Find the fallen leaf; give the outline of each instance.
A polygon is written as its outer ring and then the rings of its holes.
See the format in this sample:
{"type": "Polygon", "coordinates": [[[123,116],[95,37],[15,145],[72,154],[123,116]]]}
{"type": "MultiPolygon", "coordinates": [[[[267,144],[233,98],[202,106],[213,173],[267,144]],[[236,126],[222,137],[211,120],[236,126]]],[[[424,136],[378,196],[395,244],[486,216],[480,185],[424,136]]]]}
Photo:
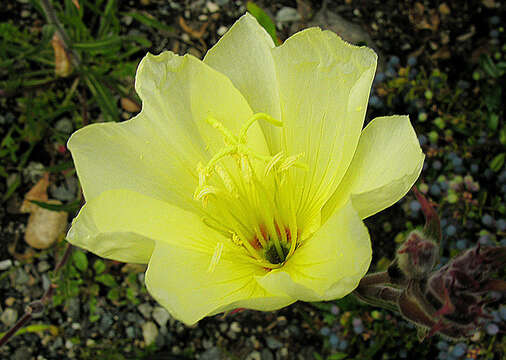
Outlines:
{"type": "Polygon", "coordinates": [[[441,14],[441,15],[446,16],[450,14],[451,13],[451,9],[449,7],[446,3],[443,3],[439,5],[438,9],[441,14]]]}
{"type": "MultiPolygon", "coordinates": [[[[25,241],[32,247],[38,249],[44,249],[48,248],[55,243],[59,236],[63,234],[67,226],[68,212],[58,212],[49,210],[39,207],[37,207],[31,214],[29,218],[25,234],[25,241]]],[[[61,202],[54,200],[50,200],[46,203],[55,204],[61,204],[61,202]]]]}
{"type": "Polygon", "coordinates": [[[129,98],[123,97],[121,99],[121,105],[124,110],[128,112],[135,113],[139,111],[140,111],[140,106],[134,101],[129,98]]]}
{"type": "Polygon", "coordinates": [[[64,44],[59,35],[56,32],[53,36],[51,43],[53,47],[55,60],[55,72],[56,76],[62,77],[66,77],[71,74],[73,69],[69,56],[64,47],[64,44]]]}
{"type": "Polygon", "coordinates": [[[183,17],[179,16],[179,24],[183,30],[187,33],[192,37],[198,39],[202,39],[203,35],[204,35],[209,24],[209,22],[204,23],[200,28],[199,30],[195,30],[193,29],[188,25],[186,23],[183,17]]]}
{"type": "Polygon", "coordinates": [[[33,200],[42,202],[46,202],[48,200],[47,189],[49,185],[49,174],[45,172],[43,176],[25,195],[24,200],[19,210],[24,213],[28,213],[35,210],[40,207],[30,201],[33,200]]]}

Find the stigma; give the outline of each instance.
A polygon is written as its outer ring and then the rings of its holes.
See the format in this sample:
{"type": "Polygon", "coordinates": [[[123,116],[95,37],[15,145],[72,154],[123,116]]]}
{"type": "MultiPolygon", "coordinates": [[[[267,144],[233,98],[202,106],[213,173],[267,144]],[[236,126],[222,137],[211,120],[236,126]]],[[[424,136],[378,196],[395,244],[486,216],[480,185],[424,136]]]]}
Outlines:
{"type": "MultiPolygon", "coordinates": [[[[280,152],[274,155],[261,153],[247,144],[247,134],[252,125],[259,121],[265,121],[274,126],[281,127],[281,122],[264,113],[255,113],[244,125],[238,135],[234,134],[215,118],[210,116],[205,119],[215,130],[220,132],[224,140],[224,147],[212,156],[206,165],[199,163],[197,167],[199,183],[194,192],[194,198],[202,203],[205,224],[225,235],[234,245],[242,248],[251,260],[267,270],[282,267],[300,244],[301,230],[298,226],[293,188],[295,184],[290,174],[293,170],[306,166],[299,161],[303,154],[290,155],[280,152]]],[[[223,246],[216,247],[209,269],[213,271],[220,258],[223,246]]]]}

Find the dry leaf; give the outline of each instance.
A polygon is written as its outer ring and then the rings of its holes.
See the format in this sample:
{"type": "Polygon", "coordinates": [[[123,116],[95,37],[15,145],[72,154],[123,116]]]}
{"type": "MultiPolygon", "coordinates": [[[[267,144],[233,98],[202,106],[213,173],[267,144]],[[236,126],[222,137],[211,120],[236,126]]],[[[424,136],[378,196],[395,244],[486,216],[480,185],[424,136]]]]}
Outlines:
{"type": "Polygon", "coordinates": [[[121,106],[125,111],[133,113],[140,111],[140,106],[134,101],[129,98],[123,97],[121,99],[121,106]]]}
{"type": "Polygon", "coordinates": [[[62,77],[66,77],[72,73],[72,65],[69,56],[64,47],[63,42],[56,32],[53,36],[51,43],[53,47],[54,51],[55,63],[55,72],[56,76],[62,77]]]}
{"type": "Polygon", "coordinates": [[[43,177],[25,194],[25,198],[19,210],[24,213],[28,213],[35,210],[40,207],[29,200],[41,201],[39,202],[45,202],[48,200],[47,189],[49,185],[49,173],[44,173],[43,177]]]}
{"type": "Polygon", "coordinates": [[[441,15],[445,16],[450,14],[451,10],[447,4],[445,3],[443,3],[439,5],[438,9],[441,14],[441,15]]]}
{"type": "Polygon", "coordinates": [[[191,27],[187,25],[183,17],[179,16],[179,24],[183,30],[187,33],[192,37],[198,39],[202,39],[203,35],[204,35],[209,24],[209,22],[204,23],[199,30],[195,30],[191,28],[191,27]]]}
{"type": "MultiPolygon", "coordinates": [[[[68,214],[65,212],[58,212],[45,209],[38,206],[36,210],[31,212],[28,222],[25,234],[25,241],[32,247],[38,249],[46,249],[56,242],[57,238],[65,232],[67,225],[67,220],[68,214]]],[[[48,204],[61,204],[61,202],[54,200],[48,200],[48,204]]]]}

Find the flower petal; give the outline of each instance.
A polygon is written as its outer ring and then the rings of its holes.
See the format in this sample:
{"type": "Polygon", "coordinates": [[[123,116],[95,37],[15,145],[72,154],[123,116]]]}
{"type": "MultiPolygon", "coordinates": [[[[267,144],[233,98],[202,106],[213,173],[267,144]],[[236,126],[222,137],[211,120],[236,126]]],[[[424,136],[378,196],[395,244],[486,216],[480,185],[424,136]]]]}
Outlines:
{"type": "Polygon", "coordinates": [[[166,239],[173,229],[170,226],[170,218],[173,211],[183,211],[163,202],[129,190],[109,190],[102,193],[86,203],[73,221],[66,238],[72,244],[92,252],[102,257],[124,262],[147,263],[154,248],[154,239],[166,239]]]}
{"type": "MultiPolygon", "coordinates": [[[[264,269],[248,261],[246,256],[234,245],[230,245],[230,240],[226,239],[222,251],[221,256],[213,270],[209,270],[215,248],[212,240],[205,244],[200,237],[204,237],[192,225],[179,228],[177,236],[181,237],[181,243],[176,245],[161,242],[157,242],[146,273],[146,286],[151,295],[170,312],[172,316],[188,325],[192,325],[204,317],[240,307],[245,307],[258,310],[267,311],[276,310],[292,303],[296,300],[285,295],[277,296],[269,293],[256,282],[255,277],[265,274],[264,269]]],[[[180,222],[185,223],[187,219],[181,218],[180,222]]]]}
{"type": "Polygon", "coordinates": [[[325,202],[335,190],[346,171],[355,151],[363,124],[370,89],[376,66],[377,55],[370,49],[351,45],[345,42],[334,33],[316,28],[311,28],[300,32],[291,37],[282,45],[272,49],[279,84],[282,118],[284,123],[282,143],[287,154],[292,155],[305,154],[301,161],[308,165],[308,171],[299,171],[295,182],[298,186],[299,216],[304,219],[314,218],[325,202]]]}
{"type": "MultiPolygon", "coordinates": [[[[93,124],[85,127],[73,134],[68,142],[68,146],[72,153],[85,198],[89,201],[96,197],[105,191],[113,189],[127,189],[189,209],[193,203],[192,194],[198,181],[196,166],[199,160],[203,160],[204,155],[198,143],[189,141],[185,142],[178,136],[167,138],[159,128],[150,124],[149,120],[143,111],[134,119],[121,123],[105,123],[93,124]]],[[[171,125],[167,121],[166,128],[171,125]]]]}
{"type": "MultiPolygon", "coordinates": [[[[223,135],[204,120],[210,115],[223,123],[231,131],[236,134],[253,113],[240,93],[225,76],[191,56],[180,57],[167,52],[157,56],[149,54],[142,60],[137,73],[136,87],[143,101],[143,110],[135,119],[121,123],[94,124],[83,128],[72,135],[68,144],[73,156],[86,199],[89,200],[106,190],[122,188],[132,190],[189,209],[193,205],[192,195],[198,180],[196,169],[198,162],[206,163],[223,145],[223,135]]],[[[248,143],[259,152],[268,152],[263,134],[257,123],[248,131],[248,143]]]]}
{"type": "MultiPolygon", "coordinates": [[[[246,12],[230,29],[208,52],[203,61],[215,69],[226,75],[245,98],[254,112],[262,112],[267,113],[276,119],[281,119],[278,90],[274,61],[270,50],[275,46],[271,38],[264,29],[260,26],[255,18],[246,12]]],[[[279,129],[270,124],[260,123],[265,135],[272,155],[278,153],[280,149],[279,138],[279,129]]]]}
{"type": "MultiPolygon", "coordinates": [[[[203,147],[202,151],[209,149],[211,156],[223,148],[224,144],[223,134],[205,121],[210,115],[220,122],[233,134],[238,134],[243,126],[253,114],[251,109],[246,100],[227,77],[191,55],[179,56],[171,52],[165,52],[157,56],[149,54],[140,62],[136,77],[136,90],[143,101],[143,110],[154,126],[161,122],[160,128],[167,139],[177,138],[181,142],[197,142],[203,147]]],[[[263,134],[258,124],[254,124],[248,132],[248,143],[257,151],[268,152],[263,134]]]]}
{"type": "Polygon", "coordinates": [[[371,260],[372,252],[368,231],[350,203],[335,212],[332,216],[315,234],[300,246],[282,268],[273,270],[266,275],[258,278],[258,282],[268,291],[287,295],[302,301],[318,301],[329,300],[342,297],[354,290],[361,278],[366,274],[371,260]]]}
{"type": "Polygon", "coordinates": [[[356,153],[345,177],[332,197],[327,203],[322,213],[323,221],[330,216],[332,212],[346,202],[350,195],[354,207],[362,219],[370,216],[392,205],[404,196],[416,181],[422,169],[424,157],[414,130],[411,125],[408,116],[388,116],[376,118],[363,130],[356,153]]]}

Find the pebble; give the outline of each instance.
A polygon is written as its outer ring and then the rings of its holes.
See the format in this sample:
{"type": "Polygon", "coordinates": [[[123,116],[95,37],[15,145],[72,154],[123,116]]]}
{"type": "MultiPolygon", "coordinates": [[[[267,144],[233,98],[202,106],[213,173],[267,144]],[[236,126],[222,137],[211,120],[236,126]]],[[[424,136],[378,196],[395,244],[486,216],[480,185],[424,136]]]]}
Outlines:
{"type": "Polygon", "coordinates": [[[240,322],[235,321],[233,322],[232,322],[230,326],[230,330],[235,333],[237,333],[241,332],[241,327],[239,323],[240,322]]]}
{"type": "Polygon", "coordinates": [[[141,303],[137,308],[144,318],[149,319],[153,310],[153,308],[150,304],[146,303],[141,303]]]}
{"type": "Polygon", "coordinates": [[[209,2],[211,1],[207,2],[206,6],[209,12],[212,13],[217,12],[219,10],[219,6],[213,2],[209,2]]]}
{"type": "Polygon", "coordinates": [[[270,350],[265,348],[264,348],[261,353],[262,360],[274,360],[274,356],[270,350]]]}
{"type": "Polygon", "coordinates": [[[226,323],[220,323],[219,326],[220,332],[224,333],[226,332],[228,328],[228,324],[226,323]]]}
{"type": "Polygon", "coordinates": [[[0,271],[3,271],[9,269],[12,265],[12,261],[9,259],[5,260],[0,261],[0,271]]]}
{"type": "Polygon", "coordinates": [[[75,297],[71,298],[66,301],[66,306],[65,306],[68,317],[72,319],[77,320],[80,318],[80,302],[79,298],[75,297]]]}
{"type": "Polygon", "coordinates": [[[50,267],[51,267],[49,263],[45,261],[40,261],[37,266],[37,269],[39,273],[43,273],[50,269],[50,267]]]}
{"type": "Polygon", "coordinates": [[[158,329],[155,323],[151,321],[148,321],[142,325],[142,333],[144,340],[145,344],[148,345],[152,344],[155,341],[158,334],[158,329]]]}
{"type": "Polygon", "coordinates": [[[266,338],[266,342],[269,349],[275,350],[281,348],[283,345],[280,341],[275,338],[271,336],[270,336],[266,338]]]}
{"type": "Polygon", "coordinates": [[[18,318],[18,311],[12,308],[6,308],[2,313],[0,316],[0,321],[1,321],[8,327],[14,325],[18,318]]]}
{"type": "Polygon", "coordinates": [[[301,16],[295,8],[287,7],[283,7],[277,12],[276,17],[276,21],[279,22],[288,22],[297,21],[301,19],[301,16]]]}
{"type": "Polygon", "coordinates": [[[228,29],[227,27],[222,25],[223,26],[221,26],[217,29],[217,33],[219,36],[223,36],[227,31],[228,29]]]}
{"type": "Polygon", "coordinates": [[[256,351],[254,351],[247,355],[245,359],[248,360],[262,360],[262,358],[260,352],[256,351]]]}
{"type": "Polygon", "coordinates": [[[29,360],[32,358],[30,350],[26,347],[21,347],[17,349],[16,350],[12,356],[11,360],[29,360]]]}
{"type": "Polygon", "coordinates": [[[152,315],[153,319],[157,322],[160,327],[165,327],[168,321],[171,317],[167,310],[165,308],[161,307],[155,307],[152,313],[152,315]]]}
{"type": "Polygon", "coordinates": [[[5,301],[5,305],[9,307],[10,307],[14,304],[15,300],[15,298],[13,297],[8,297],[5,301]]]}
{"type": "Polygon", "coordinates": [[[207,350],[203,353],[200,355],[200,359],[203,360],[218,360],[222,359],[222,355],[220,349],[216,347],[214,347],[212,348],[207,350]]]}

